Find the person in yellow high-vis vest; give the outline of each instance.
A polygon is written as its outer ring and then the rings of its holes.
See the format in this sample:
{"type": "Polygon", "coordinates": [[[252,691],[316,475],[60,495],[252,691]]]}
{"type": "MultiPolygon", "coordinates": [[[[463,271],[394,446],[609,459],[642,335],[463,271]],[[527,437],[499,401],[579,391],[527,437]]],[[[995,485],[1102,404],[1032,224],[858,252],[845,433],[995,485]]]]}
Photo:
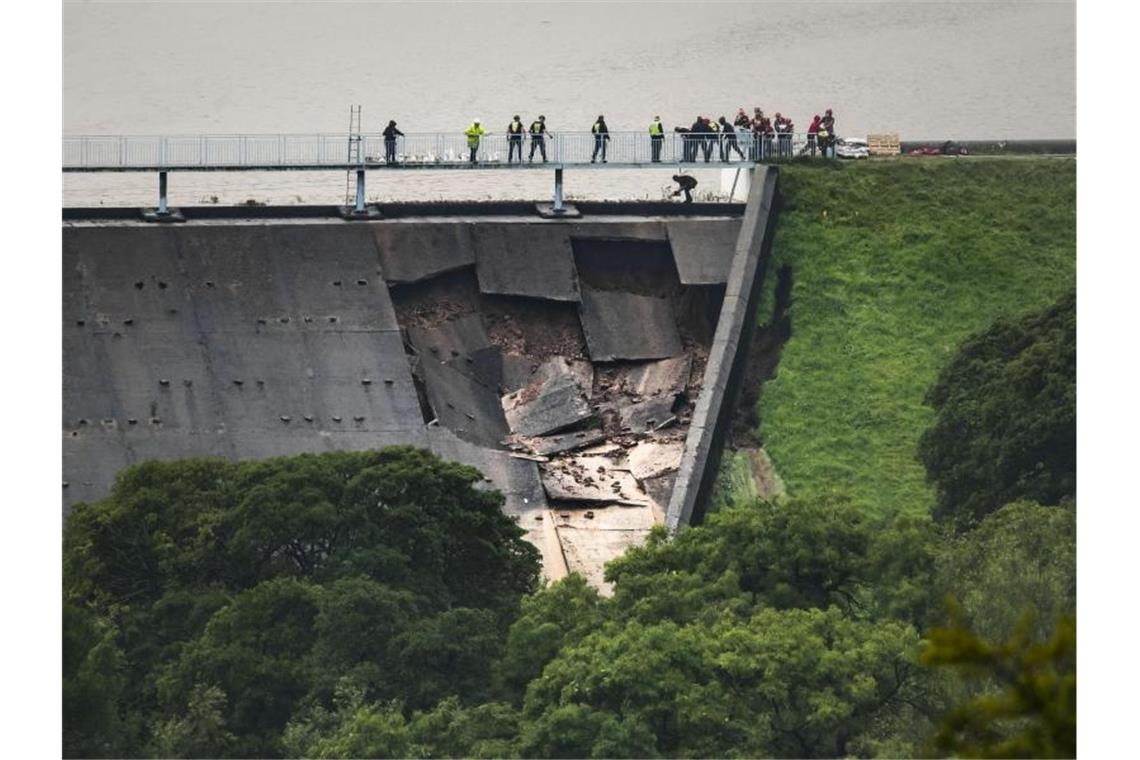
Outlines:
{"type": "Polygon", "coordinates": [[[651,140],[651,162],[660,162],[660,157],[663,144],[664,132],[664,128],[659,115],[655,116],[654,120],[649,126],[649,132],[651,140]]]}
{"type": "Polygon", "coordinates": [[[508,157],[508,163],[511,163],[517,148],[518,159],[521,164],[522,158],[522,146],[524,134],[524,128],[520,116],[516,114],[513,119],[509,124],[507,129],[509,150],[508,157]]]}
{"type": "Polygon", "coordinates": [[[533,161],[535,150],[538,149],[541,153],[542,161],[547,163],[547,158],[545,144],[545,140],[548,134],[544,115],[539,115],[538,119],[531,124],[529,129],[531,136],[531,145],[528,159],[528,163],[533,161]]]}
{"type": "Polygon", "coordinates": [[[481,137],[486,133],[481,124],[479,119],[474,119],[472,124],[464,131],[467,138],[467,144],[470,152],[470,156],[469,160],[472,164],[476,163],[477,152],[481,141],[481,137]]]}

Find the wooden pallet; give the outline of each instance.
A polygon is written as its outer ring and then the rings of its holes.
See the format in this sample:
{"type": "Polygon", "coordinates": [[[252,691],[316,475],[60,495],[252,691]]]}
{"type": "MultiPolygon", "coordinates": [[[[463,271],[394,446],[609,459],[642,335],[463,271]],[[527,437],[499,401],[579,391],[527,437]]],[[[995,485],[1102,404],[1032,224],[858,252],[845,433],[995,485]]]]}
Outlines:
{"type": "Polygon", "coordinates": [[[867,142],[870,155],[875,156],[880,156],[899,155],[901,151],[899,137],[898,133],[890,133],[888,134],[869,134],[867,137],[867,142]]]}

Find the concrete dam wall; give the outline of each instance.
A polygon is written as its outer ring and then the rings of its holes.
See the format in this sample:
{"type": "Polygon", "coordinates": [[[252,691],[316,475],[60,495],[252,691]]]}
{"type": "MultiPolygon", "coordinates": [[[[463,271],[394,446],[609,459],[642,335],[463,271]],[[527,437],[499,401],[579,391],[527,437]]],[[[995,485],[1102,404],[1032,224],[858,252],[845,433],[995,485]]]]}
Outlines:
{"type": "Polygon", "coordinates": [[[366,222],[326,218],[213,218],[157,226],[85,211],[65,221],[63,232],[63,507],[106,497],[119,470],[139,461],[202,456],[249,459],[342,449],[361,450],[396,444],[415,445],[480,469],[543,556],[549,578],[578,570],[601,586],[601,566],[665,518],[685,455],[684,481],[703,478],[708,442],[696,460],[684,450],[692,428],[733,400],[718,392],[710,412],[698,402],[719,323],[742,300],[725,297],[725,284],[736,270],[759,281],[764,266],[739,267],[742,218],[739,205],[699,214],[675,205],[584,215],[580,220],[541,220],[522,204],[493,214],[401,216],[366,222]]]}

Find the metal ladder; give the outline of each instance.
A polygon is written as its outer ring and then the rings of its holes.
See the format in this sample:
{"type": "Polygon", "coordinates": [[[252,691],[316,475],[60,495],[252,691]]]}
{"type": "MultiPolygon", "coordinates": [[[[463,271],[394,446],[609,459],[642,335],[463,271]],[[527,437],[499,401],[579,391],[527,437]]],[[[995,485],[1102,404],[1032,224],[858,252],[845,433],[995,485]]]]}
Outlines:
{"type": "Polygon", "coordinates": [[[350,122],[348,134],[348,147],[346,175],[345,206],[353,203],[354,195],[352,184],[353,168],[361,163],[362,140],[361,129],[361,105],[350,106],[350,122]]]}

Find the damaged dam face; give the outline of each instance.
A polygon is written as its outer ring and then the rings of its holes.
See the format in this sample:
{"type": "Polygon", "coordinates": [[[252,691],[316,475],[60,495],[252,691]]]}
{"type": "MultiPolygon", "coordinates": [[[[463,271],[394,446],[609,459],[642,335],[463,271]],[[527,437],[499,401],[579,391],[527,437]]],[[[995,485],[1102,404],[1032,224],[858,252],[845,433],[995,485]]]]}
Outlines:
{"type": "Polygon", "coordinates": [[[741,222],[740,206],[718,216],[596,216],[575,220],[537,221],[531,215],[480,217],[428,216],[377,221],[212,219],[165,226],[106,220],[70,221],[64,226],[64,505],[104,498],[120,468],[148,459],[212,456],[241,459],[402,444],[418,446],[479,469],[505,497],[505,507],[543,554],[545,575],[553,579],[576,570],[601,587],[603,565],[666,519],[717,328],[741,222]]]}

